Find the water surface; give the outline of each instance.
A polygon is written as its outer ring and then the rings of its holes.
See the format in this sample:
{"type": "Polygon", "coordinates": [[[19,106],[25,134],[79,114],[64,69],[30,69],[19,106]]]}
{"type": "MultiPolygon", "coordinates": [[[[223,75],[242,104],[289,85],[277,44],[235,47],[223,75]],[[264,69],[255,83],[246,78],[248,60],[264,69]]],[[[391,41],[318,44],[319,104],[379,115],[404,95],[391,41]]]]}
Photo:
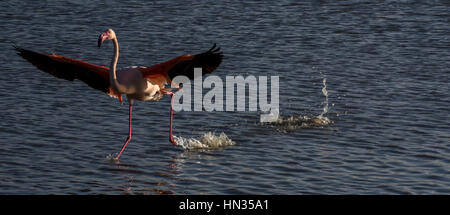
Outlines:
{"type": "Polygon", "coordinates": [[[0,97],[0,136],[0,194],[399,194],[450,194],[450,122],[449,118],[450,18],[448,1],[270,1],[222,1],[212,4],[208,1],[157,1],[153,2],[127,1],[15,1],[0,1],[0,97]],[[138,65],[148,66],[185,53],[197,53],[207,50],[216,42],[226,56],[215,74],[223,78],[227,75],[280,75],[280,110],[282,118],[278,124],[259,124],[259,112],[175,112],[174,117],[174,135],[185,138],[198,138],[210,132],[223,133],[236,144],[230,146],[204,150],[190,150],[172,146],[168,140],[169,112],[169,97],[156,102],[137,102],[134,111],[133,139],[117,164],[106,157],[119,151],[127,134],[128,107],[78,81],[71,82],[55,78],[38,70],[15,54],[10,41],[29,49],[58,54],[100,65],[109,65],[113,45],[109,42],[99,50],[96,45],[97,36],[109,27],[116,31],[120,45],[119,67],[138,65]],[[319,116],[327,105],[328,111],[323,116],[333,122],[322,125],[308,124],[308,119],[319,116]],[[325,79],[328,103],[323,92],[325,79]]]}

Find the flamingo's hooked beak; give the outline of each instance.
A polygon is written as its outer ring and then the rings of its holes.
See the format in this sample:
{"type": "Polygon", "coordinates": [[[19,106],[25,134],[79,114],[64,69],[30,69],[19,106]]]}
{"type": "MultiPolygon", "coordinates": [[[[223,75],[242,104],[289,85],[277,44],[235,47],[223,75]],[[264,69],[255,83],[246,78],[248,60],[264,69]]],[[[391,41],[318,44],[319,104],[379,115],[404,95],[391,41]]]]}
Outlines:
{"type": "Polygon", "coordinates": [[[100,48],[102,43],[108,38],[108,34],[109,33],[105,32],[101,34],[98,39],[98,47],[100,48]]]}

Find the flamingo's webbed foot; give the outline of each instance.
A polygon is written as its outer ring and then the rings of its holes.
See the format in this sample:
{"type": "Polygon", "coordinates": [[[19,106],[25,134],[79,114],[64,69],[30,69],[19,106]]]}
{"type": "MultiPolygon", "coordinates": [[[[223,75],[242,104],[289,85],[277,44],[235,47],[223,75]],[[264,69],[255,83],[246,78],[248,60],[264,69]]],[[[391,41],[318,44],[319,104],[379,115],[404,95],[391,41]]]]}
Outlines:
{"type": "Polygon", "coordinates": [[[174,146],[178,145],[178,143],[172,138],[174,137],[170,137],[169,140],[174,146]]]}

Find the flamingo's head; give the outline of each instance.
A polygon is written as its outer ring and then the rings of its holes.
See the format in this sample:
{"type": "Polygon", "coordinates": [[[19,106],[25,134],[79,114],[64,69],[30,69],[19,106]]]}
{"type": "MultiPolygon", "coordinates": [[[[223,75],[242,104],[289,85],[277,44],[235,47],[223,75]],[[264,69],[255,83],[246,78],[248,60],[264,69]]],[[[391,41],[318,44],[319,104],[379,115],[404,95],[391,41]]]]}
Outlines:
{"type": "Polygon", "coordinates": [[[106,40],[111,40],[116,39],[116,35],[114,31],[112,29],[108,29],[108,30],[101,34],[98,39],[98,47],[100,48],[102,43],[106,40]]]}

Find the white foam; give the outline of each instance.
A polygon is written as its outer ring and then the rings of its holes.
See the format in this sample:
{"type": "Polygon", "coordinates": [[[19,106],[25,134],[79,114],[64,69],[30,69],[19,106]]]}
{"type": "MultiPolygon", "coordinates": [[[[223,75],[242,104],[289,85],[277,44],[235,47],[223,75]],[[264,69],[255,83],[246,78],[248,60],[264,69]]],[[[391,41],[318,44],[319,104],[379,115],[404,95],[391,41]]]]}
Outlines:
{"type": "Polygon", "coordinates": [[[200,137],[198,138],[185,138],[181,137],[173,136],[178,145],[184,148],[185,149],[204,149],[221,148],[223,147],[235,145],[236,143],[229,138],[226,134],[222,132],[220,135],[217,135],[213,132],[207,132],[200,137]]]}

